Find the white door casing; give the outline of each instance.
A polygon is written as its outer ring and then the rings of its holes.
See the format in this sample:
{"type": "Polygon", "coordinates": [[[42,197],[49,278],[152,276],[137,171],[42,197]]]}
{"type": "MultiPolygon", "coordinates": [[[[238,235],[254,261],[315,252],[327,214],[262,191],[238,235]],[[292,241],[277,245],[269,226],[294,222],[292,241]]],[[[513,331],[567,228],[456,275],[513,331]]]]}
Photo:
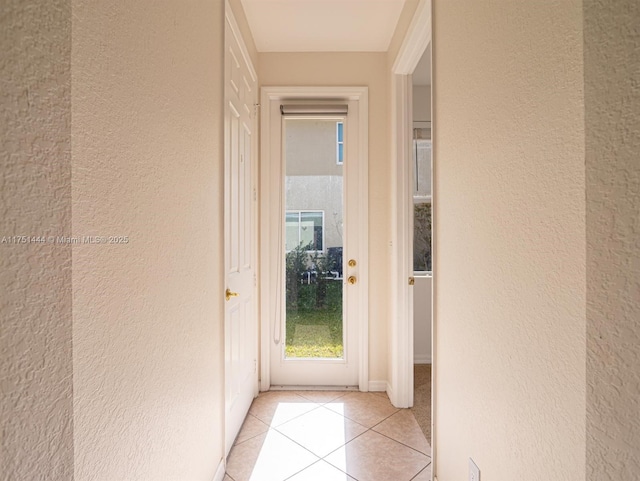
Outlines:
{"type": "MultiPolygon", "coordinates": [[[[411,149],[413,120],[412,115],[412,92],[411,75],[431,40],[431,0],[420,0],[414,16],[392,67],[391,76],[391,128],[392,134],[391,151],[393,165],[397,167],[392,170],[392,227],[393,233],[392,278],[392,320],[390,334],[390,374],[388,394],[394,406],[402,408],[412,407],[413,403],[413,292],[408,280],[413,274],[412,252],[413,226],[412,214],[413,210],[413,187],[411,161],[411,149]]],[[[433,198],[432,205],[435,205],[435,192],[432,192],[433,198]]],[[[433,356],[435,361],[435,350],[432,349],[433,356]]]]}
{"type": "Polygon", "coordinates": [[[244,420],[258,387],[257,378],[257,289],[256,285],[257,263],[257,166],[256,146],[257,118],[255,111],[257,100],[257,78],[233,15],[227,3],[225,29],[225,111],[224,134],[225,147],[224,182],[224,270],[226,290],[225,303],[225,445],[227,455],[244,420]]]}
{"type": "Polygon", "coordinates": [[[273,385],[356,386],[363,391],[368,390],[368,156],[368,91],[366,87],[266,87],[262,89],[261,150],[261,237],[260,247],[261,295],[261,390],[267,390],[273,385]],[[313,360],[309,361],[284,359],[284,263],[283,229],[284,224],[282,130],[283,118],[280,111],[280,103],[305,101],[316,103],[325,99],[347,103],[349,111],[345,127],[346,143],[349,153],[344,165],[345,191],[345,241],[343,259],[357,259],[357,267],[344,269],[345,276],[354,275],[358,278],[356,285],[345,285],[345,318],[348,337],[345,360],[313,360]]]}

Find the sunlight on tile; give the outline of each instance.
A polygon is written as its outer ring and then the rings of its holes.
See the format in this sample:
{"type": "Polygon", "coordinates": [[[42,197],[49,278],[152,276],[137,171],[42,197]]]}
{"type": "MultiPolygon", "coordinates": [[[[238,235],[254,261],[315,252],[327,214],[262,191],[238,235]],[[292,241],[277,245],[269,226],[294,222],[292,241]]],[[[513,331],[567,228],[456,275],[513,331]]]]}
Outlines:
{"type": "Polygon", "coordinates": [[[288,392],[265,392],[255,400],[227,460],[227,474],[232,481],[390,481],[431,480],[431,451],[410,410],[399,410],[391,405],[387,397],[370,393],[348,392],[288,392]]]}
{"type": "Polygon", "coordinates": [[[284,480],[316,462],[319,458],[287,438],[275,430],[269,430],[267,433],[235,446],[230,454],[227,466],[227,473],[236,481],[265,481],[284,480]]]}
{"type": "Polygon", "coordinates": [[[321,460],[292,477],[286,481],[356,481],[352,477],[325,462],[321,460]]]}
{"type": "Polygon", "coordinates": [[[317,460],[317,458],[279,434],[275,431],[271,430],[267,435],[253,470],[251,474],[250,481],[263,481],[275,479],[283,479],[299,470],[300,468],[305,467],[317,460]]]}
{"type": "Polygon", "coordinates": [[[336,412],[338,405],[333,411],[321,407],[282,425],[276,429],[280,432],[309,450],[318,456],[323,457],[340,447],[350,440],[366,431],[365,427],[345,418],[336,412]]]}

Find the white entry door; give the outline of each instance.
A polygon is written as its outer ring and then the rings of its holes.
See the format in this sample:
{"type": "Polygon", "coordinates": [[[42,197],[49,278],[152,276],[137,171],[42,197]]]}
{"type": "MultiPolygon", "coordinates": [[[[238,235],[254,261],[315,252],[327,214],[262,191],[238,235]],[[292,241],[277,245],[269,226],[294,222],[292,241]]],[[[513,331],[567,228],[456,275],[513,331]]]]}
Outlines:
{"type": "Polygon", "coordinates": [[[337,97],[330,101],[304,100],[269,102],[269,123],[262,135],[268,135],[271,155],[263,161],[270,185],[262,185],[271,191],[263,200],[270,230],[262,233],[271,240],[262,246],[267,252],[269,266],[262,279],[271,287],[262,303],[270,323],[263,338],[263,348],[269,347],[269,387],[292,386],[352,386],[367,390],[366,357],[368,290],[368,263],[366,119],[361,108],[367,98],[337,97]]]}
{"type": "Polygon", "coordinates": [[[230,10],[227,9],[225,36],[225,109],[224,236],[224,257],[226,290],[225,297],[225,396],[226,452],[228,453],[257,392],[257,290],[256,286],[257,236],[256,198],[257,162],[254,152],[257,118],[255,111],[257,100],[257,87],[256,76],[243,46],[230,10]]]}

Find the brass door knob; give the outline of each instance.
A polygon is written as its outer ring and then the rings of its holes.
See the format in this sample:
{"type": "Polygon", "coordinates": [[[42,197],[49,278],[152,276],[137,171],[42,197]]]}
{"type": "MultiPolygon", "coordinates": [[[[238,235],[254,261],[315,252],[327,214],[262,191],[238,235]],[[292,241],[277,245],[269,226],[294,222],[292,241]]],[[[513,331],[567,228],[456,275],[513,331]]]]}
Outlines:
{"type": "Polygon", "coordinates": [[[357,263],[355,259],[350,259],[348,262],[348,266],[350,267],[354,267],[358,264],[357,263]]]}
{"type": "Polygon", "coordinates": [[[352,285],[356,284],[357,280],[358,279],[354,276],[349,276],[347,280],[347,282],[351,285],[352,285]]]}
{"type": "Polygon", "coordinates": [[[413,286],[415,283],[415,278],[413,277],[409,277],[409,282],[408,282],[410,286],[413,286]]]}
{"type": "Polygon", "coordinates": [[[225,292],[225,297],[228,302],[232,297],[239,297],[239,293],[234,292],[230,291],[231,290],[227,288],[225,292]]]}

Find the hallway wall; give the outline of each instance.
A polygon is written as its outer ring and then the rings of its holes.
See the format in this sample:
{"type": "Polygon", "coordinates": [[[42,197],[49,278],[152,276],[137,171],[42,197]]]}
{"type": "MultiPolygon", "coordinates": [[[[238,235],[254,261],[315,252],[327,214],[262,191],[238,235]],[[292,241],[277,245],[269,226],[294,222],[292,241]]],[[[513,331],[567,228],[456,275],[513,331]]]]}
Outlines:
{"type": "Polygon", "coordinates": [[[0,98],[0,170],[0,377],[2,381],[0,401],[0,481],[51,479],[65,481],[73,478],[73,428],[71,246],[56,243],[56,237],[71,236],[71,9],[69,0],[10,0],[3,2],[0,18],[0,76],[2,83],[0,98]],[[15,236],[26,236],[18,240],[11,240],[15,236]],[[36,239],[44,235],[44,243],[36,239]]]}
{"type": "Polygon", "coordinates": [[[585,479],[585,294],[586,272],[582,2],[576,0],[525,2],[506,0],[486,2],[434,0],[433,17],[434,158],[435,198],[434,208],[435,270],[435,468],[438,481],[456,481],[468,478],[468,457],[473,457],[485,479],[531,481],[542,479],[576,481],[585,479]]]}
{"type": "Polygon", "coordinates": [[[222,268],[223,51],[224,4],[221,0],[112,2],[73,0],[72,108],[73,173],[73,236],[128,236],[127,243],[107,245],[78,244],[73,247],[73,349],[75,448],[75,480],[211,480],[223,456],[224,422],[222,268]]]}
{"type": "Polygon", "coordinates": [[[584,0],[584,11],[586,162],[587,242],[587,480],[592,481],[629,481],[638,479],[640,471],[640,351],[640,158],[640,89],[638,83],[640,70],[640,4],[635,0],[584,0]]]}
{"type": "Polygon", "coordinates": [[[368,86],[369,90],[369,240],[370,272],[369,329],[369,372],[371,381],[387,381],[387,328],[390,311],[388,302],[390,250],[389,243],[391,239],[389,228],[390,220],[389,204],[390,194],[390,166],[388,161],[389,139],[387,120],[388,106],[388,84],[386,68],[387,53],[260,53],[258,75],[261,86],[368,86]]]}

